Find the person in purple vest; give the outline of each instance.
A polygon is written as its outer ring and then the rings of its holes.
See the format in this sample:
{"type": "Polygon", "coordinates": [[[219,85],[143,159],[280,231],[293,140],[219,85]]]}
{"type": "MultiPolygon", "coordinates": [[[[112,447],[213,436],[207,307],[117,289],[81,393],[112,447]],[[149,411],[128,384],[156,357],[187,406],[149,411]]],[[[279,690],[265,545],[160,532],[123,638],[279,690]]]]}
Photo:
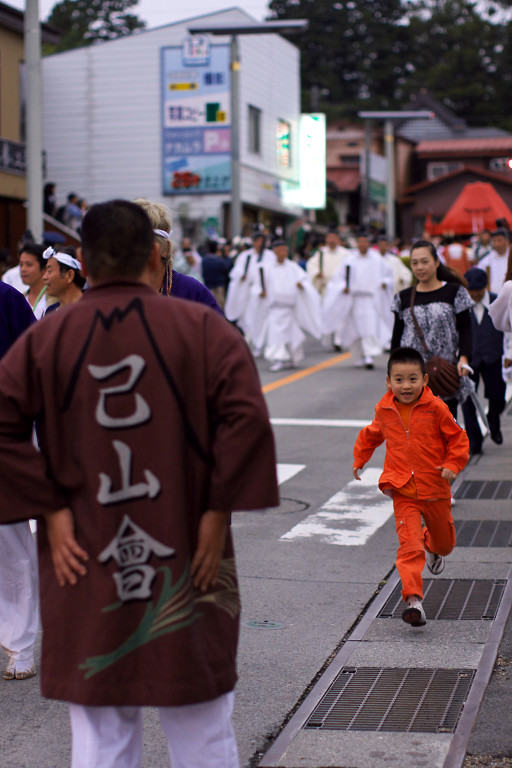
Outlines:
{"type": "MultiPolygon", "coordinates": [[[[35,676],[34,647],[38,629],[37,564],[36,547],[28,519],[11,524],[0,525],[0,643],[7,655],[7,662],[2,675],[4,680],[22,680],[35,676]]],[[[7,284],[0,282],[0,359],[27,328],[36,323],[36,318],[29,304],[19,291],[7,284]]]]}
{"type": "MultiPolygon", "coordinates": [[[[502,444],[503,440],[500,424],[500,416],[506,405],[505,395],[506,386],[502,373],[502,360],[504,345],[504,333],[495,328],[489,313],[489,306],[496,298],[496,294],[487,290],[488,281],[486,271],[475,267],[468,270],[464,276],[468,283],[468,288],[473,304],[471,312],[473,346],[470,363],[474,372],[471,376],[477,389],[481,377],[484,384],[484,395],[489,402],[487,417],[491,439],[498,444],[502,444]]],[[[462,405],[466,431],[470,442],[470,450],[473,455],[482,453],[483,436],[477,418],[475,407],[471,398],[467,398],[462,405]]]]}
{"type": "Polygon", "coordinates": [[[204,285],[194,278],[180,273],[172,269],[173,258],[175,248],[171,240],[172,226],[172,221],[169,209],[165,205],[142,198],[137,198],[134,202],[144,210],[152,223],[155,235],[155,240],[160,244],[161,260],[161,270],[155,277],[154,288],[161,293],[205,304],[216,310],[219,314],[223,314],[213,295],[204,285]]]}

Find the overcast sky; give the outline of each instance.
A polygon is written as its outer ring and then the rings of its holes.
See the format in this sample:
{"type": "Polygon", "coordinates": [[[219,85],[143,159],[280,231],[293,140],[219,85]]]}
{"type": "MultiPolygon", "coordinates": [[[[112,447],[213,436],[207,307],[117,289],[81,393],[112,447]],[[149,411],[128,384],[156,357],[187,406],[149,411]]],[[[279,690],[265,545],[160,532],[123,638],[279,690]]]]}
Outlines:
{"type": "MultiPolygon", "coordinates": [[[[190,0],[186,3],[178,3],[167,0],[140,0],[131,11],[144,21],[149,28],[163,25],[184,19],[236,6],[242,8],[259,21],[263,20],[267,14],[268,8],[268,0],[213,0],[190,0]]],[[[40,16],[42,20],[46,19],[55,4],[55,0],[39,0],[40,16]]],[[[21,10],[25,8],[25,0],[3,0],[8,4],[21,10]]]]}

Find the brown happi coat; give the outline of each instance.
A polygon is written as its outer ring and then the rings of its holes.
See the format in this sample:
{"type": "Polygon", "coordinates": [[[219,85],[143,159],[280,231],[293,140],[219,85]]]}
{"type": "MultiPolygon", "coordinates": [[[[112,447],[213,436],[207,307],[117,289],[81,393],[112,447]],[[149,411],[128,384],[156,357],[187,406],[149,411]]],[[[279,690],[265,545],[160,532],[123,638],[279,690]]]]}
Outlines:
{"type": "Polygon", "coordinates": [[[273,437],[255,366],[243,338],[221,317],[205,306],[160,296],[142,284],[126,281],[105,283],[90,289],[78,303],[62,309],[27,331],[0,362],[0,522],[22,520],[69,506],[74,514],[76,540],[89,553],[88,572],[75,587],[59,587],[53,570],[43,519],[38,524],[41,606],[43,629],[42,691],[45,696],[88,705],[184,705],[213,699],[234,687],[239,614],[239,599],[231,536],[228,532],[218,582],[204,594],[193,589],[189,569],[196,546],[199,521],[204,510],[260,509],[278,504],[273,437]],[[31,446],[32,421],[37,421],[41,454],[31,446]]]}

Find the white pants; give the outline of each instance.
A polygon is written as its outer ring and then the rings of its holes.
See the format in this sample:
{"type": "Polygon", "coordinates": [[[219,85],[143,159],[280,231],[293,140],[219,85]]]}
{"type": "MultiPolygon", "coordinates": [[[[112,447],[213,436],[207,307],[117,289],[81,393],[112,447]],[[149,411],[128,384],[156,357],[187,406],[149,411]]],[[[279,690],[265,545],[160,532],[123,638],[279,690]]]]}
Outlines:
{"type": "Polygon", "coordinates": [[[0,526],[0,643],[16,661],[18,669],[29,669],[33,664],[34,645],[38,629],[37,555],[35,542],[28,520],[22,522],[0,526]]]}
{"type": "MultiPolygon", "coordinates": [[[[185,706],[158,708],[161,726],[167,740],[172,768],[239,768],[237,745],[231,720],[235,693],[231,692],[208,702],[185,706]]],[[[69,704],[72,734],[72,768],[140,768],[143,740],[142,731],[142,707],[85,706],[69,704]]]]}

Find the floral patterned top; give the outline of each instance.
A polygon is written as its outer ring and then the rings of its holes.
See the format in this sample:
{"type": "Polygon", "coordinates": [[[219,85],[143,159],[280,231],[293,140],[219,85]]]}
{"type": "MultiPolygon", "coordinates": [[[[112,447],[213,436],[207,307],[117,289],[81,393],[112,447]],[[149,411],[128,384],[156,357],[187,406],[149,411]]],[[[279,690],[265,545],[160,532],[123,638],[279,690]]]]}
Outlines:
{"type": "Polygon", "coordinates": [[[426,292],[415,292],[414,313],[424,336],[430,355],[427,354],[415,329],[411,314],[410,304],[412,288],[406,288],[394,296],[391,309],[395,314],[395,321],[391,349],[405,346],[414,348],[426,359],[431,356],[437,355],[455,363],[461,355],[471,358],[472,346],[471,315],[472,301],[468,291],[462,286],[456,283],[445,283],[441,288],[426,292]]]}

